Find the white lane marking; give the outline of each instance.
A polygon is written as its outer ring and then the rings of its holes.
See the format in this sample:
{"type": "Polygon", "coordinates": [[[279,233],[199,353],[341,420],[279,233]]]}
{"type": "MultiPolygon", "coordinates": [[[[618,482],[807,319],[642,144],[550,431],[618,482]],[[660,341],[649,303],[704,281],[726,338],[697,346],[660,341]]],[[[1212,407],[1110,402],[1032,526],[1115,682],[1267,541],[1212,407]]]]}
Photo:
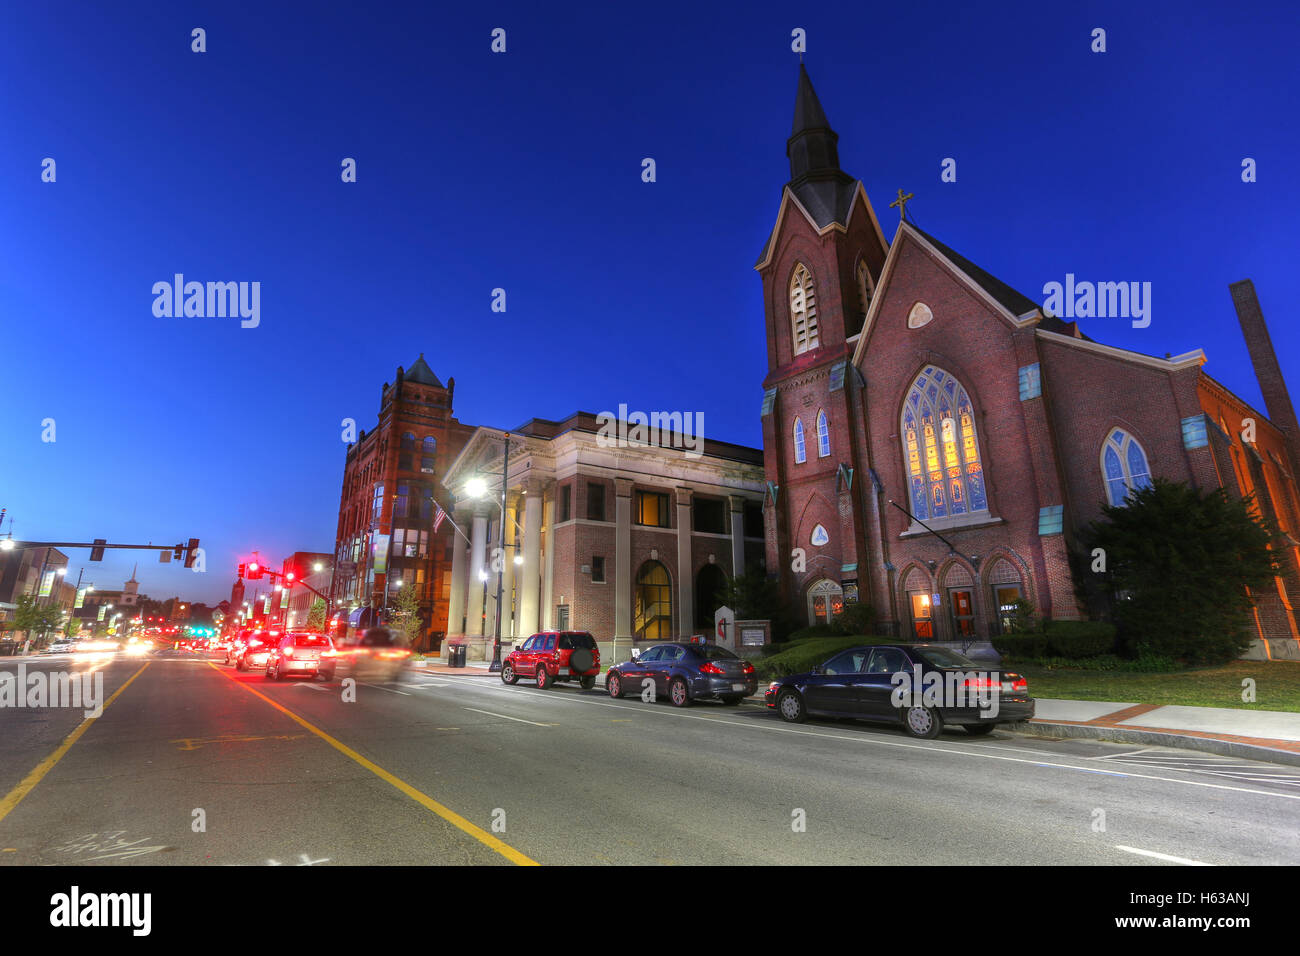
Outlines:
{"type": "Polygon", "coordinates": [[[633,710],[649,715],[721,723],[733,727],[849,741],[870,745],[1011,762],[1102,775],[1167,782],[1186,786],[1251,794],[1280,799],[1300,800],[1300,794],[1285,793],[1135,772],[1100,771],[1096,768],[1006,756],[979,751],[964,750],[951,746],[929,746],[865,735],[861,737],[811,731],[756,722],[751,718],[713,718],[683,713],[676,709],[598,701],[582,697],[557,694],[552,691],[539,691],[526,688],[502,688],[512,693],[559,702],[633,710]]]}
{"type": "Polygon", "coordinates": [[[295,685],[296,686],[304,687],[310,689],[321,692],[329,692],[327,688],[311,682],[302,682],[295,685]]]}
{"type": "Polygon", "coordinates": [[[445,687],[449,685],[434,682],[420,683],[415,683],[399,682],[398,686],[400,686],[415,689],[424,689],[427,687],[445,687]]]}
{"type": "Polygon", "coordinates": [[[487,715],[524,723],[540,727],[546,727],[555,726],[551,724],[540,723],[497,713],[466,707],[464,709],[474,712],[487,715]]]}
{"type": "Polygon", "coordinates": [[[404,696],[413,696],[407,692],[396,690],[380,685],[363,682],[357,682],[364,686],[371,687],[404,696]]]}
{"type": "Polygon", "coordinates": [[[1116,849],[1138,855],[1154,858],[1168,862],[1191,866],[1215,866],[1213,864],[1141,849],[1122,845],[1115,845],[1116,849]]]}

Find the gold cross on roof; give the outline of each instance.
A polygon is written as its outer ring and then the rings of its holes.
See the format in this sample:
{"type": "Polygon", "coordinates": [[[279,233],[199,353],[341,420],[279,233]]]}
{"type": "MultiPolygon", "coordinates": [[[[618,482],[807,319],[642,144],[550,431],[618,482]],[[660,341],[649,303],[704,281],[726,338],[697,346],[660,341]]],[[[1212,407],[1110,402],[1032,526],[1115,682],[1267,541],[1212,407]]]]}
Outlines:
{"type": "Polygon", "coordinates": [[[914,194],[909,193],[904,194],[904,190],[900,188],[897,193],[898,197],[896,201],[889,203],[890,207],[898,207],[900,211],[900,220],[905,219],[905,206],[907,202],[914,198],[914,194]]]}

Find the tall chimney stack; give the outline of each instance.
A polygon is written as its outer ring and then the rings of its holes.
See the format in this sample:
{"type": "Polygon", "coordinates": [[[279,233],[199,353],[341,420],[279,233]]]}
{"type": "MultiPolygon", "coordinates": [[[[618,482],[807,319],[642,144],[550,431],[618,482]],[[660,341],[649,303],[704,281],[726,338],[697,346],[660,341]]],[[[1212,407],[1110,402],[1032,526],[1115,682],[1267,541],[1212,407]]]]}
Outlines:
{"type": "Polygon", "coordinates": [[[1289,464],[1293,475],[1300,481],[1300,426],[1277,359],[1252,280],[1244,279],[1230,285],[1230,291],[1270,421],[1286,434],[1289,464]]]}

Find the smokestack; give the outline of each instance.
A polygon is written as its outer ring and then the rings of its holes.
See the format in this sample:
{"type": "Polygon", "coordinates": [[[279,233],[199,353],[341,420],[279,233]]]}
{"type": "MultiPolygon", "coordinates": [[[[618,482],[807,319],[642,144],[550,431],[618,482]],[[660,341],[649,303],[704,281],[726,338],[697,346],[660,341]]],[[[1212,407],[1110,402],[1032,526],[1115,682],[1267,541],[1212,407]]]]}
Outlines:
{"type": "Polygon", "coordinates": [[[1284,433],[1287,439],[1289,464],[1294,477],[1300,480],[1300,426],[1277,359],[1252,280],[1244,279],[1230,285],[1230,291],[1270,421],[1284,433]]]}

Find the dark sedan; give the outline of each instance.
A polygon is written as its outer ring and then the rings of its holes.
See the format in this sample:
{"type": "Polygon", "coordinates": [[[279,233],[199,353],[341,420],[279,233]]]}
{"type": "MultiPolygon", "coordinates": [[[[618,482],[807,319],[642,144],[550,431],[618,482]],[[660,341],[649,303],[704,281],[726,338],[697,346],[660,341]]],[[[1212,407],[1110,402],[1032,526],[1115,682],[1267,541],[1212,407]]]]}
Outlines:
{"type": "Polygon", "coordinates": [[[939,736],[945,725],[962,726],[972,735],[988,734],[998,724],[1028,720],[1034,716],[1035,705],[1023,676],[973,661],[949,649],[935,645],[866,645],[843,651],[810,672],[793,675],[774,681],[765,693],[765,703],[789,722],[804,722],[809,715],[861,719],[901,725],[912,736],[929,739],[939,736]]]}
{"type": "Polygon", "coordinates": [[[611,667],[606,676],[606,687],[611,697],[619,698],[628,693],[643,695],[652,688],[651,700],[665,694],[673,706],[684,707],[698,699],[719,699],[725,704],[734,705],[757,691],[757,676],[752,665],[724,647],[710,643],[684,642],[660,644],[649,648],[636,659],[611,667]]]}

